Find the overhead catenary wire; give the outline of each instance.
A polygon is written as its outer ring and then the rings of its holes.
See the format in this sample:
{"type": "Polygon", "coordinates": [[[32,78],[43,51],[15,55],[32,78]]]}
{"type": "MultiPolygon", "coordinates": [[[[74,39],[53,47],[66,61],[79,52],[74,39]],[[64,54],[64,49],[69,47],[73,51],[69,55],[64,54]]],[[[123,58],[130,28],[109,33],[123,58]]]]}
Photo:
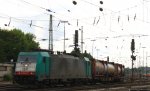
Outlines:
{"type": "MultiPolygon", "coordinates": [[[[131,17],[130,15],[129,18],[131,17]]],[[[31,21],[30,19],[29,21],[31,21]]],[[[32,21],[34,21],[33,19],[32,21]]],[[[147,23],[149,23],[148,21],[147,23]]],[[[84,1],[85,1],[86,0],[84,0],[84,1]]],[[[99,16],[98,15],[98,17],[99,17],[99,16]]],[[[132,16],[132,18],[133,18],[133,17],[132,16]]],[[[135,18],[134,17],[134,19],[135,19],[135,18]]],[[[137,19],[137,18],[136,17],[136,19],[137,19]]],[[[48,21],[48,20],[47,19],[47,21],[48,21]]],[[[81,22],[82,22],[82,21],[81,20],[81,22]]],[[[31,23],[30,22],[30,24],[31,24],[31,23]]]]}
{"type": "MultiPolygon", "coordinates": [[[[29,19],[27,22],[25,21],[23,20],[25,19],[21,20],[22,21],[24,21],[23,23],[25,22],[26,23],[28,24],[26,25],[31,25],[34,24],[34,19],[29,19]],[[31,23],[32,20],[32,24],[31,23]]],[[[136,17],[137,15],[136,19],[134,14],[134,16],[129,16],[130,18],[130,22],[131,20],[131,19],[138,20],[139,18],[138,14],[136,12],[136,17]]],[[[127,16],[129,14],[124,13],[124,11],[121,11],[120,18],[121,20],[122,16],[127,16]]],[[[83,18],[81,18],[80,20],[79,18],[79,22],[81,22],[86,24],[83,20],[82,22],[83,18]]],[[[74,21],[73,20],[74,19],[75,22],[77,19],[72,18],[69,19],[72,19],[72,20],[68,20],[70,21],[74,21]]],[[[90,25],[94,25],[90,22],[86,22],[90,24],[87,24],[87,26],[90,25]]],[[[97,26],[93,26],[98,28],[102,29],[101,28],[100,26],[97,27],[97,26]]],[[[57,22],[60,22],[58,21],[63,19],[57,19],[57,22]]],[[[97,18],[98,19],[100,15],[99,15],[96,16],[97,18]]],[[[95,16],[94,16],[89,19],[93,19],[95,16]]],[[[107,20],[107,17],[108,16],[104,15],[106,18],[107,20]]],[[[100,19],[99,23],[100,25],[101,21],[100,19]]],[[[11,17],[8,17],[8,21],[9,19],[11,17]]],[[[72,26],[75,26],[73,23],[72,26]]],[[[109,15],[109,13],[106,14],[109,15]]],[[[102,20],[103,17],[101,17],[102,20]]],[[[118,14],[117,12],[116,15],[118,14]]],[[[13,22],[13,17],[12,20],[13,22]]],[[[49,20],[44,20],[47,21],[49,20]]],[[[142,20],[141,22],[143,22],[142,20]]],[[[95,24],[96,25],[96,21],[95,24]]],[[[130,10],[130,9],[129,8],[129,10],[130,10]]],[[[116,20],[117,22],[117,19],[116,20]]],[[[41,19],[41,21],[42,21],[42,20],[41,19]]],[[[147,20],[146,19],[146,21],[147,21],[147,20]]],[[[80,23],[80,24],[81,24],[82,23],[80,23]]],[[[35,27],[36,27],[36,26],[35,25],[35,27]]],[[[106,27],[107,27],[107,26],[106,25],[106,27]]]]}
{"type": "MultiPolygon", "coordinates": [[[[9,16],[5,16],[4,18],[4,16],[0,16],[2,18],[8,19],[8,21],[11,17],[11,21],[20,22],[21,22],[30,26],[38,27],[39,28],[45,29],[46,28],[38,25],[36,25],[32,23],[32,24],[31,26],[31,23],[28,23],[26,22],[22,19],[17,18],[9,16]]],[[[9,26],[10,24],[12,22],[9,22],[9,26]]]]}
{"type": "MultiPolygon", "coordinates": [[[[23,0],[18,0],[23,2],[26,3],[27,3],[33,6],[38,7],[42,9],[45,9],[46,11],[46,8],[36,5],[33,4],[23,0]]],[[[80,0],[90,4],[96,6],[100,6],[95,4],[94,4],[85,0],[80,0]]],[[[113,12],[116,12],[114,11],[110,10],[113,12]]],[[[121,12],[121,10],[118,11],[121,12]]],[[[130,7],[133,8],[135,7],[130,7]]],[[[126,10],[125,8],[124,10],[126,10]]]]}
{"type": "MultiPolygon", "coordinates": [[[[131,10],[132,9],[136,8],[140,5],[141,5],[140,3],[139,5],[135,5],[131,7],[128,7],[128,8],[117,11],[114,11],[110,9],[105,9],[107,10],[114,13],[121,13],[122,15],[122,12],[131,10]]],[[[100,6],[86,0],[80,0],[82,1],[89,4],[94,6],[98,7],[100,6]]],[[[128,16],[128,22],[131,16],[128,15],[127,18],[128,16]]],[[[144,21],[143,19],[143,22],[150,23],[150,22],[144,21]]],[[[134,19],[137,19],[137,18],[134,17],[134,19]]],[[[95,17],[96,16],[92,17],[95,18],[95,17]]],[[[142,21],[139,19],[137,20],[139,20],[142,21]]],[[[124,15],[124,14],[123,13],[123,15],[124,15]]],[[[121,17],[121,16],[120,15],[120,17],[121,17]]]]}
{"type": "MultiPolygon", "coordinates": [[[[44,27],[39,25],[36,25],[32,22],[40,21],[44,21],[45,23],[45,20],[36,20],[32,19],[34,20],[30,19],[26,19],[20,18],[9,16],[5,14],[2,14],[0,13],[1,14],[0,17],[1,18],[9,20],[9,24],[8,22],[9,26],[11,22],[12,21],[17,22],[23,23],[30,26],[31,27],[32,26],[37,27],[43,29],[48,29],[48,27],[44,27]],[[10,22],[10,18],[11,20],[10,22]]],[[[49,21],[47,20],[46,20],[47,22],[49,21]]],[[[54,27],[56,27],[55,25],[54,27]]],[[[55,21],[55,20],[54,19],[54,21],[55,21]]]]}
{"type": "Polygon", "coordinates": [[[20,1],[28,4],[35,7],[45,10],[49,12],[56,13],[50,9],[45,8],[31,3],[23,0],[18,0],[20,1]]]}
{"type": "MultiPolygon", "coordinates": [[[[37,25],[36,25],[33,24],[33,26],[41,28],[45,28],[37,25]]],[[[24,20],[22,19],[18,19],[18,17],[17,20],[24,20]]],[[[12,20],[14,18],[15,20],[16,18],[12,17],[12,20]]],[[[31,25],[31,23],[28,23],[28,25],[31,25]]],[[[1,17],[3,18],[7,18],[7,17],[1,17]]],[[[9,18],[11,17],[8,17],[8,19],[9,18]]]]}
{"type": "MultiPolygon", "coordinates": [[[[120,11],[114,11],[109,9],[105,9],[110,11],[116,13],[128,10],[129,9],[131,9],[137,7],[137,5],[130,7],[126,9],[118,10],[120,11]]],[[[40,7],[39,8],[47,10],[46,8],[36,5],[33,4],[25,1],[23,0],[19,0],[26,3],[27,3],[36,7],[40,7]]],[[[82,1],[89,4],[93,5],[97,7],[98,7],[100,6],[95,4],[85,0],[80,0],[82,1]]]]}

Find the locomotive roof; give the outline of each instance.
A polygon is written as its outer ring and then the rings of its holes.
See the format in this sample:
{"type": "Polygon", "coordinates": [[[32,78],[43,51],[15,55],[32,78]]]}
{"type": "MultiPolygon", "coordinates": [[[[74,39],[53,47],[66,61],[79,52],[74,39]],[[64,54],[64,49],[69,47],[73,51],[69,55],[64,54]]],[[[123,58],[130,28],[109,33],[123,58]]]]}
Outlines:
{"type": "Polygon", "coordinates": [[[58,57],[71,58],[78,59],[78,57],[75,57],[71,55],[61,54],[62,55],[52,54],[50,56],[54,57],[58,57]]]}
{"type": "MultiPolygon", "coordinates": [[[[67,54],[52,54],[48,52],[40,51],[37,52],[20,52],[19,54],[20,56],[27,55],[32,55],[30,56],[37,55],[41,55],[47,57],[62,57],[67,58],[80,60],[79,59],[81,58],[77,57],[67,54]]],[[[82,60],[87,61],[91,61],[86,57],[82,58],[81,57],[82,60]]]]}
{"type": "Polygon", "coordinates": [[[19,55],[40,55],[44,56],[49,57],[49,54],[46,52],[20,52],[19,55]]]}

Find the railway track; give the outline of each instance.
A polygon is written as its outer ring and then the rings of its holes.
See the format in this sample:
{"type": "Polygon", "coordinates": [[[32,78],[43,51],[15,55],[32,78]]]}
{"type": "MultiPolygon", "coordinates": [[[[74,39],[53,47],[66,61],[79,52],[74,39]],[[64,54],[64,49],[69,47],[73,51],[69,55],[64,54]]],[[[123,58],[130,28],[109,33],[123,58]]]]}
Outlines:
{"type": "Polygon", "coordinates": [[[10,84],[0,84],[0,91],[20,91],[21,89],[25,89],[25,87],[23,86],[10,84]]]}
{"type": "Polygon", "coordinates": [[[43,89],[29,90],[30,91],[150,91],[150,90],[146,90],[146,87],[149,86],[150,86],[150,85],[141,85],[139,86],[132,84],[132,86],[131,86],[126,85],[125,87],[125,83],[123,86],[121,86],[117,84],[110,86],[111,85],[110,83],[108,87],[108,85],[101,84],[97,84],[95,85],[85,85],[79,86],[67,87],[63,87],[49,88],[43,89]]]}
{"type": "MultiPolygon", "coordinates": [[[[25,86],[18,85],[10,84],[0,84],[0,91],[21,91],[30,90],[30,88],[25,86]]],[[[33,89],[33,88],[32,87],[32,89],[33,89]]]]}
{"type": "Polygon", "coordinates": [[[128,90],[133,91],[150,91],[150,90],[146,90],[146,87],[150,87],[150,81],[137,81],[133,83],[114,83],[116,84],[112,83],[109,83],[105,84],[107,83],[103,84],[99,83],[92,85],[91,84],[85,85],[77,85],[73,86],[67,85],[69,86],[58,85],[54,87],[49,87],[41,88],[29,87],[31,88],[24,86],[9,84],[0,84],[0,91],[130,91],[128,90]],[[125,89],[124,90],[120,90],[121,89],[125,89]],[[118,90],[116,89],[120,89],[118,90]]]}

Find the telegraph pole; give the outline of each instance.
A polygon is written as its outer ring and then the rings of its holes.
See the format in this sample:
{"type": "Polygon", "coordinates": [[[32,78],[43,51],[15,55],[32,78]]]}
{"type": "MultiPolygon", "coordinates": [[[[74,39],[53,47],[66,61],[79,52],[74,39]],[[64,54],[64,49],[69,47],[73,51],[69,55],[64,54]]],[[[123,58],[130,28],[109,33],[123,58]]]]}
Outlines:
{"type": "MultiPolygon", "coordinates": [[[[146,70],[145,74],[147,75],[147,61],[148,53],[146,51],[146,70]]],[[[147,76],[146,75],[146,77],[147,77],[147,76]]]]}
{"type": "Polygon", "coordinates": [[[83,38],[83,26],[81,26],[81,53],[83,53],[83,43],[84,45],[83,38]]]}
{"type": "Polygon", "coordinates": [[[93,51],[94,41],[97,41],[94,39],[90,41],[93,41],[92,48],[92,57],[93,55],[93,51]]]}
{"type": "Polygon", "coordinates": [[[49,28],[49,50],[52,51],[53,51],[53,33],[52,20],[52,15],[50,15],[49,28]]]}
{"type": "Polygon", "coordinates": [[[142,47],[143,49],[143,69],[144,67],[144,53],[145,55],[144,50],[144,49],[147,47],[142,47]]]}
{"type": "Polygon", "coordinates": [[[65,51],[65,39],[66,41],[65,36],[65,24],[68,23],[69,25],[68,21],[61,21],[61,23],[64,23],[64,53],[65,51]]]}

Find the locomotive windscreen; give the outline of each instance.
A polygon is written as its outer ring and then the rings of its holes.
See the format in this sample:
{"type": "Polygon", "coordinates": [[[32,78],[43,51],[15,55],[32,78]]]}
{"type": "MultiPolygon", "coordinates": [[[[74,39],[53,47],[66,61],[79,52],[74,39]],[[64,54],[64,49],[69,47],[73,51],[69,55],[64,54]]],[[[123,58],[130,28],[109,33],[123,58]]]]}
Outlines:
{"type": "Polygon", "coordinates": [[[15,71],[17,75],[33,75],[35,73],[36,65],[37,56],[32,55],[28,56],[30,55],[19,55],[17,61],[15,71]]]}
{"type": "Polygon", "coordinates": [[[26,56],[28,55],[22,56],[21,55],[18,57],[18,61],[23,62],[21,61],[26,62],[36,62],[37,58],[36,56],[26,56]]]}

